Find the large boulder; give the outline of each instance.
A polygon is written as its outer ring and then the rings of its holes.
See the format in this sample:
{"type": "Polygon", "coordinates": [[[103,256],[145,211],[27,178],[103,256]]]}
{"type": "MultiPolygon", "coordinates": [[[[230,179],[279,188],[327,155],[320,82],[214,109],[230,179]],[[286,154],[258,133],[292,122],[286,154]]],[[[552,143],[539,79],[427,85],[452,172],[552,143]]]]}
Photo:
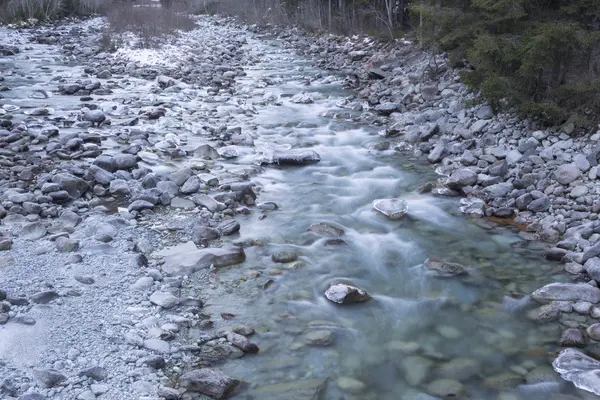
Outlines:
{"type": "Polygon", "coordinates": [[[600,361],[590,357],[578,350],[567,348],[561,352],[552,364],[555,371],[559,373],[562,378],[573,383],[577,388],[600,395],[600,361]]]}
{"type": "Polygon", "coordinates": [[[590,285],[586,284],[560,283],[551,283],[533,292],[532,298],[539,302],[544,303],[552,301],[586,301],[594,304],[600,302],[600,289],[590,285]]]}
{"type": "Polygon", "coordinates": [[[198,369],[192,370],[182,375],[179,380],[181,387],[186,389],[189,392],[196,392],[218,399],[222,399],[227,398],[240,382],[218,370],[207,368],[198,369]]]}

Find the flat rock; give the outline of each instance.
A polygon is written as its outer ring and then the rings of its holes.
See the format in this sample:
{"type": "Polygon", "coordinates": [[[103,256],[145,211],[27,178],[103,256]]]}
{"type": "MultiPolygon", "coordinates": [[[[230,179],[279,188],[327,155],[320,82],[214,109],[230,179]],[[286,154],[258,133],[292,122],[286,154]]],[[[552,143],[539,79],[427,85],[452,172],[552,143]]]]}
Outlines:
{"type": "Polygon", "coordinates": [[[399,199],[380,199],[373,201],[373,208],[377,211],[384,215],[393,220],[398,219],[405,215],[408,210],[408,206],[405,200],[399,199]]]}
{"type": "Polygon", "coordinates": [[[319,154],[314,151],[310,150],[290,150],[279,152],[273,156],[271,163],[282,165],[298,166],[314,164],[320,162],[321,158],[320,158],[319,154]]]}
{"type": "Polygon", "coordinates": [[[459,264],[449,262],[437,257],[430,257],[424,261],[424,266],[429,274],[439,277],[451,277],[464,275],[468,274],[467,269],[463,266],[459,264]]]}
{"type": "Polygon", "coordinates": [[[578,350],[569,348],[561,351],[552,364],[554,370],[560,374],[562,378],[573,383],[577,388],[600,395],[600,361],[590,357],[578,350]]]}
{"type": "Polygon", "coordinates": [[[600,289],[590,285],[586,284],[558,283],[551,283],[537,290],[532,294],[532,298],[538,302],[563,301],[586,301],[594,304],[600,302],[600,289]]]}
{"type": "Polygon", "coordinates": [[[149,299],[151,303],[159,306],[163,308],[168,309],[173,307],[179,304],[179,298],[168,292],[156,291],[151,295],[149,299]]]}
{"type": "Polygon", "coordinates": [[[202,368],[189,371],[182,375],[179,379],[180,386],[190,392],[197,392],[214,398],[218,400],[226,398],[235,388],[240,382],[218,370],[209,368],[202,368]]]}
{"type": "Polygon", "coordinates": [[[45,291],[36,293],[30,297],[31,301],[37,304],[46,304],[54,300],[59,297],[59,295],[56,291],[48,290],[50,291],[45,291]]]}
{"type": "Polygon", "coordinates": [[[340,283],[330,285],[328,289],[325,292],[325,297],[329,300],[335,303],[342,304],[349,304],[365,302],[371,298],[365,291],[354,286],[349,285],[340,283]]]}
{"type": "Polygon", "coordinates": [[[285,382],[261,386],[252,391],[256,399],[267,400],[315,400],[324,398],[325,394],[327,381],[324,379],[309,379],[307,380],[297,380],[290,382],[285,382]]]}
{"type": "Polygon", "coordinates": [[[170,351],[170,344],[164,340],[153,338],[150,339],[148,339],[144,340],[143,345],[146,349],[154,351],[160,353],[169,353],[170,351]]]}
{"type": "Polygon", "coordinates": [[[311,225],[307,230],[321,236],[332,237],[340,237],[344,235],[344,231],[341,229],[336,227],[331,224],[327,223],[317,223],[311,225]]]}
{"type": "Polygon", "coordinates": [[[305,335],[305,342],[310,345],[319,346],[328,346],[332,344],[335,338],[334,333],[328,330],[315,330],[311,331],[305,335]]]}
{"type": "Polygon", "coordinates": [[[41,238],[45,236],[47,232],[47,228],[39,222],[33,222],[27,224],[23,226],[19,233],[19,236],[25,239],[30,240],[36,240],[41,238]]]}
{"type": "Polygon", "coordinates": [[[171,275],[190,275],[204,268],[209,268],[212,264],[216,267],[224,267],[243,263],[246,258],[243,248],[239,247],[224,247],[222,248],[210,248],[194,250],[170,255],[165,257],[165,263],[163,267],[163,271],[171,275]]]}

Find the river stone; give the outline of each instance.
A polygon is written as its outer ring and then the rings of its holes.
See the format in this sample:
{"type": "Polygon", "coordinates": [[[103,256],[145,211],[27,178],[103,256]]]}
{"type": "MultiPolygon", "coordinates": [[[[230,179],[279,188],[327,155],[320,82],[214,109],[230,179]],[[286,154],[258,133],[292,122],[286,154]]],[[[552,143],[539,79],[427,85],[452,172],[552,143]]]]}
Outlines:
{"type": "Polygon", "coordinates": [[[586,337],[580,329],[572,328],[568,328],[564,330],[559,341],[559,345],[567,347],[585,347],[586,343],[586,337]]]}
{"type": "Polygon", "coordinates": [[[577,179],[581,174],[581,170],[574,164],[566,164],[560,166],[555,170],[554,175],[556,181],[563,185],[567,185],[571,183],[577,179]]]}
{"type": "Polygon", "coordinates": [[[200,178],[194,175],[189,178],[186,181],[180,188],[180,192],[184,194],[190,194],[195,193],[200,189],[201,181],[200,183],[200,178]]]}
{"type": "Polygon", "coordinates": [[[543,303],[551,301],[586,301],[595,304],[600,302],[600,289],[587,284],[557,283],[551,283],[533,292],[532,297],[535,300],[543,303]]]}
{"type": "Polygon", "coordinates": [[[180,253],[170,255],[165,257],[165,262],[162,269],[166,273],[172,275],[190,275],[204,268],[209,268],[212,264],[216,267],[224,267],[232,265],[240,264],[245,261],[246,257],[244,250],[240,247],[224,247],[222,248],[209,248],[190,251],[184,251],[180,253]]]}
{"type": "Polygon", "coordinates": [[[227,333],[227,340],[235,346],[239,348],[246,353],[258,353],[259,349],[257,345],[253,343],[243,335],[232,332],[227,333]]]}
{"type": "Polygon", "coordinates": [[[245,353],[239,348],[228,343],[216,343],[212,342],[204,345],[201,349],[202,353],[209,356],[218,358],[237,359],[243,357],[245,353]]]}
{"type": "Polygon", "coordinates": [[[351,377],[347,377],[343,376],[345,377],[340,377],[336,379],[336,383],[340,389],[346,392],[351,393],[359,393],[365,390],[366,386],[364,383],[351,377]]]}
{"type": "Polygon", "coordinates": [[[478,179],[477,173],[468,168],[464,168],[457,170],[450,175],[447,185],[449,188],[459,190],[466,186],[470,186],[476,184],[478,179]]]}
{"type": "Polygon", "coordinates": [[[250,393],[255,396],[254,398],[262,400],[316,400],[324,398],[325,394],[327,381],[324,379],[309,379],[305,380],[297,380],[290,382],[285,382],[261,386],[250,393]]]}
{"type": "Polygon", "coordinates": [[[431,164],[439,163],[443,158],[446,152],[446,145],[442,142],[438,142],[433,149],[429,154],[427,158],[428,162],[433,163],[431,164]]]}
{"type": "Polygon", "coordinates": [[[148,201],[144,200],[134,200],[128,207],[128,211],[132,212],[133,211],[140,211],[152,209],[154,208],[154,204],[148,201]]]}
{"type": "Polygon", "coordinates": [[[308,231],[315,233],[321,236],[335,237],[339,237],[345,235],[343,230],[332,225],[328,223],[317,223],[311,225],[308,229],[308,231]]]}
{"type": "Polygon", "coordinates": [[[589,338],[596,341],[600,341],[600,323],[596,323],[591,325],[586,329],[586,332],[589,338]]]}
{"type": "Polygon", "coordinates": [[[179,298],[168,292],[156,291],[149,298],[150,302],[163,308],[168,309],[173,307],[179,304],[179,298]]]}
{"type": "Polygon", "coordinates": [[[223,221],[220,225],[219,223],[218,229],[221,235],[226,236],[230,236],[240,231],[241,225],[237,221],[233,219],[223,221]]]}
{"type": "Polygon", "coordinates": [[[34,370],[33,373],[34,377],[40,382],[43,387],[47,388],[51,388],[59,385],[67,380],[67,376],[61,372],[53,369],[47,369],[45,370],[34,370]]]}
{"type": "Polygon", "coordinates": [[[195,224],[192,231],[192,241],[198,245],[206,245],[210,241],[217,239],[221,236],[218,230],[210,227],[199,224],[195,224]]]}
{"type": "Polygon", "coordinates": [[[492,119],[494,115],[492,107],[488,105],[484,105],[479,108],[476,113],[476,117],[479,119],[486,120],[492,119]]]}
{"type": "Polygon", "coordinates": [[[169,353],[170,351],[170,344],[167,342],[163,340],[154,338],[152,338],[144,340],[143,345],[146,349],[154,351],[160,353],[169,353]]]}
{"type": "Polygon", "coordinates": [[[590,277],[591,278],[597,281],[600,281],[600,258],[596,257],[595,257],[588,259],[585,263],[583,267],[586,272],[590,277]]]}
{"type": "Polygon", "coordinates": [[[595,244],[586,249],[582,257],[581,263],[585,264],[586,262],[592,258],[596,257],[600,255],[600,242],[599,242],[595,244]]]}
{"type": "Polygon", "coordinates": [[[272,163],[281,165],[300,166],[305,165],[309,165],[317,163],[321,160],[319,154],[314,151],[310,150],[290,150],[286,151],[281,151],[273,156],[272,163]]]}
{"type": "Polygon", "coordinates": [[[179,379],[180,386],[190,392],[197,392],[214,398],[218,400],[226,398],[235,388],[240,382],[218,370],[210,368],[202,368],[189,371],[182,375],[179,379]]]}
{"type": "Polygon", "coordinates": [[[25,239],[30,240],[36,240],[41,238],[45,236],[47,232],[47,228],[40,222],[32,222],[23,226],[19,233],[19,236],[25,239]]]}
{"type": "Polygon", "coordinates": [[[106,120],[106,116],[103,111],[99,110],[89,110],[84,113],[83,118],[86,122],[87,121],[94,123],[98,123],[98,124],[106,120]]]}
{"type": "Polygon", "coordinates": [[[71,174],[65,173],[59,173],[52,176],[52,182],[58,184],[62,190],[66,191],[72,199],[77,199],[90,189],[90,186],[82,179],[75,176],[71,174]]]}
{"type": "Polygon", "coordinates": [[[207,144],[200,146],[196,148],[194,152],[194,156],[199,158],[213,160],[217,160],[219,157],[219,153],[211,146],[207,144]]]}
{"type": "Polygon", "coordinates": [[[408,206],[405,200],[398,199],[380,199],[373,201],[373,208],[377,211],[384,215],[393,220],[400,218],[406,214],[408,210],[408,206]]]}
{"type": "Polygon", "coordinates": [[[223,203],[220,203],[210,196],[205,194],[200,194],[193,197],[194,203],[198,205],[206,208],[212,212],[220,211],[226,207],[223,203]]]}
{"type": "Polygon", "coordinates": [[[314,330],[316,331],[311,331],[305,335],[305,342],[310,345],[319,346],[328,346],[332,344],[335,338],[334,333],[328,330],[314,330]]]}
{"type": "Polygon", "coordinates": [[[481,364],[477,360],[466,358],[457,358],[441,365],[437,370],[438,375],[444,378],[455,379],[461,381],[470,379],[478,375],[481,371],[481,364]]]}
{"type": "Polygon", "coordinates": [[[289,251],[281,251],[283,252],[278,252],[274,253],[271,257],[272,261],[276,262],[277,263],[286,263],[296,261],[298,257],[297,253],[289,251]]]}
{"type": "Polygon", "coordinates": [[[50,291],[45,291],[36,293],[30,297],[31,301],[37,304],[46,304],[50,302],[59,297],[59,295],[56,291],[48,290],[50,291]]]}
{"type": "Polygon", "coordinates": [[[433,364],[432,360],[419,356],[407,356],[402,359],[402,364],[404,372],[404,377],[408,384],[414,387],[420,385],[426,379],[433,364]]]}
{"type": "Polygon", "coordinates": [[[524,382],[524,378],[523,377],[512,372],[506,372],[486,378],[483,383],[485,387],[499,391],[513,388],[524,382]]]}
{"type": "Polygon", "coordinates": [[[506,195],[513,190],[513,184],[508,182],[503,182],[492,185],[485,187],[483,191],[488,199],[495,199],[508,196],[506,195]]]}
{"type": "Polygon", "coordinates": [[[341,283],[340,283],[330,285],[328,289],[325,292],[325,297],[329,300],[335,303],[342,304],[351,304],[365,302],[371,298],[366,292],[359,288],[341,283]]]}
{"type": "Polygon", "coordinates": [[[63,253],[76,252],[79,248],[80,244],[77,240],[62,236],[56,239],[55,244],[58,251],[58,252],[63,253]]]}
{"type": "Polygon", "coordinates": [[[451,277],[464,275],[468,274],[467,269],[463,266],[459,264],[455,263],[451,263],[437,257],[430,257],[424,261],[424,266],[429,274],[439,277],[451,277]]]}
{"type": "Polygon", "coordinates": [[[554,370],[560,374],[562,378],[573,383],[577,388],[600,395],[600,361],[592,358],[577,350],[569,348],[560,352],[556,359],[552,363],[554,370]]]}
{"type": "Polygon", "coordinates": [[[464,393],[464,386],[458,381],[450,379],[439,379],[432,382],[427,385],[427,392],[433,395],[442,397],[443,398],[461,398],[464,393]]]}

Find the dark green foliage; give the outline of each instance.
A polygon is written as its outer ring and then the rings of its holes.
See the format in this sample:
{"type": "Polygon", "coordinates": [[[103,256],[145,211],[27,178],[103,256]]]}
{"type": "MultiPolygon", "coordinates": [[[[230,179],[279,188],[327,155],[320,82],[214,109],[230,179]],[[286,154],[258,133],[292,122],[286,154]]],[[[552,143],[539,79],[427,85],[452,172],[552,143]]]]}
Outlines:
{"type": "Polygon", "coordinates": [[[424,0],[411,8],[413,21],[423,17],[423,27],[418,29],[425,43],[433,44],[448,52],[454,65],[463,57],[472,69],[463,73],[463,80],[475,90],[480,90],[485,99],[495,107],[517,107],[521,113],[537,118],[543,123],[554,125],[564,123],[567,119],[579,128],[591,127],[591,121],[600,122],[600,31],[600,0],[424,0]]]}

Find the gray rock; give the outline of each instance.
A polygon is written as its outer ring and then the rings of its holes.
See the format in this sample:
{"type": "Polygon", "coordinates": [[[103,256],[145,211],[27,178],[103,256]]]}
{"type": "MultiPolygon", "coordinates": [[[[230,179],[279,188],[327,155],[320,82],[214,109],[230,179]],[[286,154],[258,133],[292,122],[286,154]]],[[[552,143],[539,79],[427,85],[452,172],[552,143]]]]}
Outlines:
{"type": "Polygon", "coordinates": [[[591,278],[597,281],[600,281],[600,258],[596,257],[594,257],[587,260],[584,265],[584,268],[586,272],[590,277],[591,278]]]}
{"type": "Polygon", "coordinates": [[[57,238],[55,242],[57,250],[61,253],[76,252],[79,248],[79,241],[64,236],[62,237],[57,238]]]}
{"type": "Polygon", "coordinates": [[[189,178],[185,182],[180,189],[180,192],[184,194],[190,194],[195,193],[199,190],[201,182],[200,183],[200,178],[194,175],[189,178]]]}
{"type": "Polygon", "coordinates": [[[585,155],[580,153],[581,154],[576,154],[573,159],[574,163],[582,172],[587,172],[590,168],[590,164],[585,155]]]}
{"type": "Polygon", "coordinates": [[[305,380],[302,379],[289,382],[285,382],[261,386],[256,389],[251,393],[256,399],[267,400],[315,400],[324,398],[326,389],[327,381],[324,379],[311,379],[305,380]]]}
{"type": "Polygon", "coordinates": [[[390,219],[395,220],[400,218],[405,215],[408,211],[408,206],[405,200],[399,199],[380,199],[373,201],[373,208],[377,211],[386,216],[390,219]]]}
{"type": "Polygon", "coordinates": [[[128,207],[129,212],[134,211],[139,211],[137,212],[144,210],[153,209],[155,205],[145,200],[135,200],[135,201],[131,203],[128,207]]]}
{"type": "Polygon", "coordinates": [[[48,291],[38,292],[30,297],[31,301],[37,304],[46,304],[50,302],[59,297],[58,293],[55,291],[50,290],[48,291]]]}
{"type": "Polygon", "coordinates": [[[586,332],[589,338],[596,341],[600,341],[600,323],[596,323],[591,325],[586,329],[586,332]]]}
{"type": "Polygon", "coordinates": [[[30,240],[36,240],[41,238],[45,236],[47,232],[47,228],[40,222],[35,222],[29,223],[23,226],[19,232],[19,236],[25,239],[30,240]]]}
{"type": "Polygon", "coordinates": [[[59,385],[67,380],[67,376],[59,371],[52,369],[47,369],[45,370],[34,370],[33,374],[37,381],[38,380],[43,387],[47,388],[51,388],[59,385]]]}
{"type": "Polygon", "coordinates": [[[569,196],[573,198],[577,198],[585,196],[588,192],[588,188],[586,186],[580,185],[572,189],[569,195],[569,196]]]}
{"type": "Polygon", "coordinates": [[[99,110],[90,110],[85,112],[83,116],[83,120],[88,121],[94,123],[101,123],[106,120],[106,116],[103,111],[99,110]]]}
{"type": "Polygon", "coordinates": [[[344,231],[341,229],[331,224],[322,222],[323,223],[317,223],[309,226],[308,231],[316,233],[320,236],[333,237],[340,237],[344,235],[344,231]]]}
{"type": "Polygon", "coordinates": [[[165,257],[165,263],[162,270],[171,275],[190,275],[202,269],[213,265],[218,268],[233,265],[240,264],[247,258],[242,247],[224,247],[222,248],[211,248],[182,252],[178,254],[173,254],[165,257]]]}
{"type": "Polygon", "coordinates": [[[218,227],[219,230],[222,236],[229,236],[239,232],[240,228],[241,228],[240,224],[236,220],[230,219],[222,222],[218,227]]]}
{"type": "Polygon", "coordinates": [[[27,393],[20,396],[19,396],[17,400],[46,400],[46,397],[38,393],[34,392],[30,393],[27,393]]]}
{"type": "Polygon", "coordinates": [[[79,282],[85,284],[91,284],[95,283],[95,282],[94,278],[88,275],[74,275],[74,279],[79,282]]]}
{"type": "Polygon", "coordinates": [[[168,309],[173,307],[179,304],[179,298],[168,292],[156,291],[151,295],[149,299],[151,303],[159,306],[163,308],[168,309]]]}
{"type": "Polygon", "coordinates": [[[544,196],[537,199],[531,201],[527,207],[527,210],[534,212],[544,212],[549,210],[551,204],[548,196],[544,196]]]}
{"type": "Polygon", "coordinates": [[[319,154],[314,151],[310,150],[289,150],[285,151],[281,151],[274,155],[271,163],[282,165],[296,166],[309,165],[317,163],[321,160],[319,154]]]}
{"type": "Polygon", "coordinates": [[[179,393],[176,389],[163,386],[160,386],[157,391],[157,395],[162,398],[166,400],[177,400],[181,397],[179,393]]]}
{"type": "Polygon", "coordinates": [[[212,212],[220,211],[226,208],[224,204],[217,201],[212,197],[208,195],[204,194],[200,194],[193,197],[194,203],[198,205],[206,208],[212,212]]]}
{"type": "Polygon", "coordinates": [[[305,335],[304,339],[307,344],[315,346],[327,346],[331,345],[334,341],[335,337],[333,332],[328,330],[315,330],[311,331],[305,335]]]}
{"type": "Polygon", "coordinates": [[[559,166],[555,171],[554,174],[555,179],[562,185],[567,185],[576,180],[581,174],[581,170],[574,164],[567,164],[559,166]]]}
{"type": "Polygon", "coordinates": [[[89,172],[93,180],[98,183],[102,185],[108,185],[111,181],[115,179],[115,175],[95,165],[91,165],[89,168],[89,172]]]}
{"type": "Polygon", "coordinates": [[[585,264],[588,260],[595,257],[600,256],[600,241],[587,249],[583,254],[581,262],[585,264]]]}
{"type": "Polygon", "coordinates": [[[452,277],[457,276],[469,274],[468,273],[467,269],[463,266],[459,264],[446,261],[437,257],[430,257],[424,261],[424,266],[428,273],[434,276],[439,277],[452,277]]]}
{"type": "Polygon", "coordinates": [[[595,304],[600,302],[600,289],[587,284],[555,283],[551,283],[533,292],[532,297],[535,300],[539,302],[560,301],[586,301],[595,304]]]}
{"type": "Polygon", "coordinates": [[[283,252],[278,252],[274,253],[271,257],[272,261],[279,263],[286,263],[296,261],[298,257],[297,253],[289,251],[281,251],[283,252]]]}
{"type": "Polygon", "coordinates": [[[492,199],[500,198],[505,197],[514,189],[512,183],[506,182],[502,182],[500,183],[488,186],[483,190],[487,198],[492,199]]]}
{"type": "Polygon", "coordinates": [[[182,375],[179,379],[180,386],[190,392],[196,392],[213,397],[218,400],[226,398],[235,388],[240,382],[237,380],[228,376],[221,371],[209,368],[202,368],[189,371],[182,375]]]}
{"type": "Polygon", "coordinates": [[[365,291],[354,286],[349,285],[340,283],[330,285],[328,289],[325,292],[325,297],[329,300],[335,303],[342,304],[349,304],[365,302],[371,298],[365,291]]]}
{"type": "Polygon", "coordinates": [[[460,398],[464,395],[465,391],[464,386],[458,381],[451,379],[439,379],[435,380],[427,385],[427,392],[435,396],[439,396],[442,398],[460,398]]]}
{"type": "Polygon", "coordinates": [[[129,196],[131,192],[126,180],[120,179],[115,179],[110,182],[109,190],[111,194],[117,196],[121,197],[125,197],[129,196]]]}
{"type": "Polygon", "coordinates": [[[235,346],[239,348],[246,353],[258,353],[259,349],[257,345],[253,343],[248,339],[244,336],[230,331],[227,335],[227,340],[235,346]]]}
{"type": "Polygon", "coordinates": [[[192,241],[198,245],[206,245],[210,241],[217,239],[221,236],[220,232],[216,229],[206,226],[199,224],[195,224],[192,231],[192,241]]]}
{"type": "Polygon", "coordinates": [[[98,366],[94,366],[86,369],[79,372],[79,376],[84,376],[90,378],[91,378],[97,381],[101,381],[105,380],[108,376],[108,371],[104,368],[98,366]]]}
{"type": "Polygon", "coordinates": [[[477,173],[468,168],[462,168],[455,171],[451,174],[447,183],[447,186],[452,189],[461,189],[466,186],[471,186],[477,183],[478,176],[477,173]]]}
{"type": "Polygon", "coordinates": [[[66,191],[72,199],[77,199],[81,197],[84,193],[90,189],[90,186],[82,179],[75,176],[71,174],[65,173],[53,174],[52,181],[60,186],[60,189],[66,191]]]}
{"type": "Polygon", "coordinates": [[[567,328],[562,334],[559,343],[561,346],[570,347],[585,347],[586,343],[586,338],[581,330],[574,328],[567,328]]]}
{"type": "Polygon", "coordinates": [[[438,142],[435,146],[434,148],[429,154],[427,158],[428,162],[433,164],[438,163],[442,160],[446,152],[446,145],[442,142],[438,142]]]}
{"type": "Polygon", "coordinates": [[[164,340],[152,338],[144,340],[143,345],[146,349],[154,351],[158,353],[169,353],[170,351],[170,344],[164,340]]]}
{"type": "Polygon", "coordinates": [[[202,145],[195,149],[194,154],[194,156],[203,159],[217,160],[219,157],[219,153],[211,146],[207,144],[203,145],[202,145]]]}
{"type": "Polygon", "coordinates": [[[594,359],[577,350],[569,348],[562,351],[552,363],[554,370],[560,374],[562,378],[573,383],[577,388],[600,395],[600,361],[594,359]]]}
{"type": "Polygon", "coordinates": [[[479,119],[486,120],[492,119],[494,115],[492,107],[488,105],[484,105],[478,109],[476,113],[476,117],[479,119]]]}
{"type": "Polygon", "coordinates": [[[137,165],[137,159],[135,155],[129,154],[121,153],[117,154],[113,157],[115,165],[116,170],[129,170],[135,168],[137,165]]]}

